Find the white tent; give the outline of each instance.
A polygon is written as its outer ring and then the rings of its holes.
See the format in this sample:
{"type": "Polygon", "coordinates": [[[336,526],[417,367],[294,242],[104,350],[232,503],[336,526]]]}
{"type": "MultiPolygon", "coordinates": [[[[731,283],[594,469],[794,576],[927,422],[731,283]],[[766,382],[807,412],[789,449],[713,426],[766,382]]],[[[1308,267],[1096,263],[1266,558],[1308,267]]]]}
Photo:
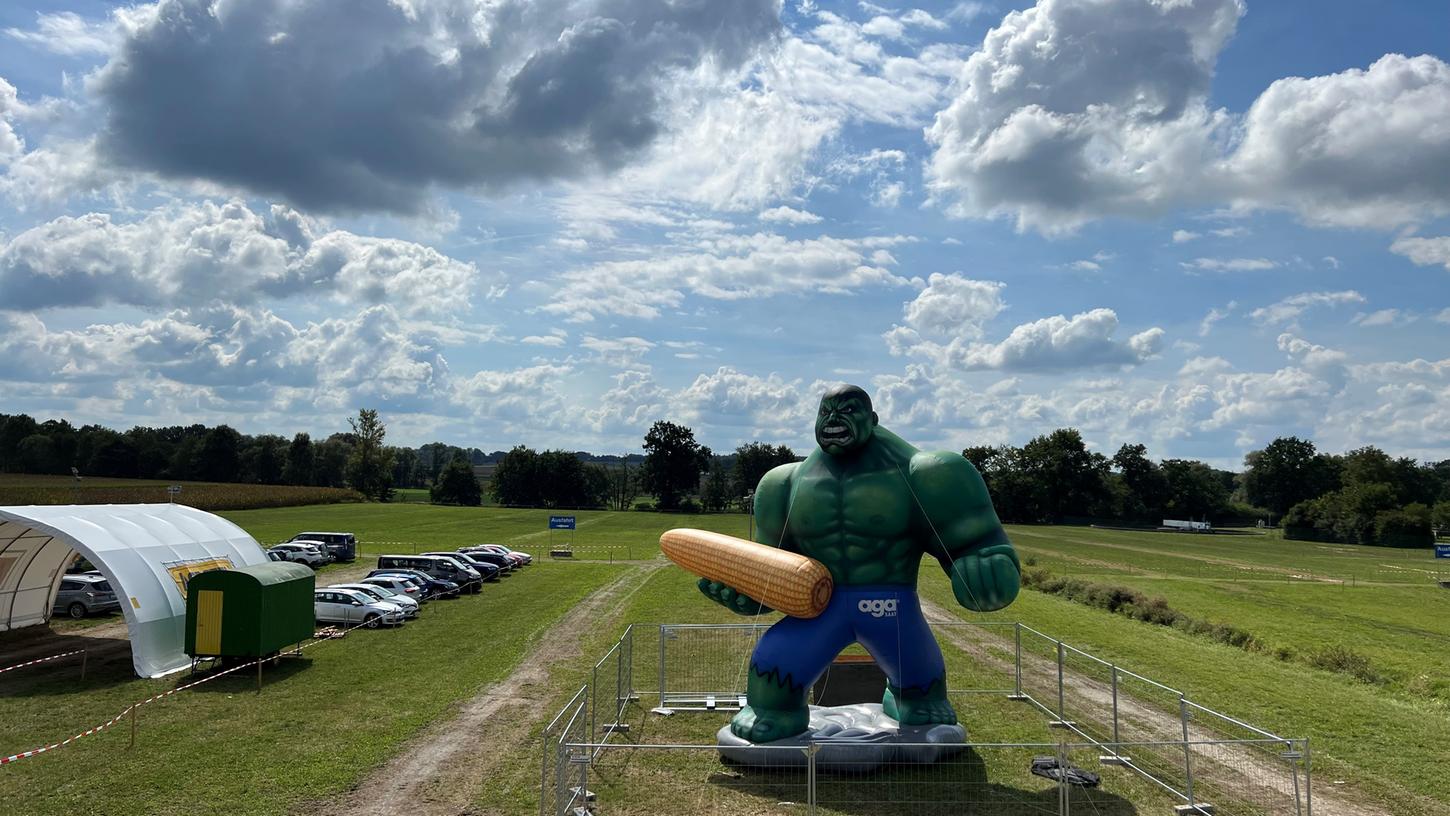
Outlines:
{"type": "Polygon", "coordinates": [[[140,676],[155,677],[190,665],[184,652],[185,584],[190,575],[203,571],[264,563],[268,560],[261,546],[241,528],[218,516],[180,504],[139,504],[135,505],[75,505],[0,507],[0,631],[43,623],[49,619],[63,571],[78,552],[98,568],[118,595],[128,627],[135,669],[140,676]]]}

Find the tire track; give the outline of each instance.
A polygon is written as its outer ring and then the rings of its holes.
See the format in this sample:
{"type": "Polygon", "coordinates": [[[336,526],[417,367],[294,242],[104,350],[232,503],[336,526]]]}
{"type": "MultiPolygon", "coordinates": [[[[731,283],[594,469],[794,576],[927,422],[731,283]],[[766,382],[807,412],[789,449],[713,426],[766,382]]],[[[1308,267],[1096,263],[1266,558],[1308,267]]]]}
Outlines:
{"type": "Polygon", "coordinates": [[[488,773],[516,753],[512,750],[530,740],[530,735],[548,713],[537,709],[538,689],[548,687],[553,669],[578,658],[585,638],[615,617],[624,604],[663,563],[636,566],[570,609],[560,621],[537,636],[535,646],[523,657],[514,671],[464,704],[455,716],[438,720],[403,746],[396,755],[336,801],[314,804],[299,811],[306,814],[360,814],[364,816],[389,816],[400,813],[434,816],[472,813],[473,803],[488,773]]]}

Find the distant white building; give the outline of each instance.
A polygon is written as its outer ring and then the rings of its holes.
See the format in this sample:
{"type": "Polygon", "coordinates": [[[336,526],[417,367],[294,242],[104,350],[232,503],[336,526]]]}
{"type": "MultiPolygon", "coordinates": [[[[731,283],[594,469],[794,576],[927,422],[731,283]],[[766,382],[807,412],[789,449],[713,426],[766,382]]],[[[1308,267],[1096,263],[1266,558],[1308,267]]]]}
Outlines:
{"type": "Polygon", "coordinates": [[[1193,532],[1212,532],[1212,525],[1207,522],[1194,521],[1172,520],[1165,519],[1162,523],[1162,527],[1175,530],[1193,532]]]}

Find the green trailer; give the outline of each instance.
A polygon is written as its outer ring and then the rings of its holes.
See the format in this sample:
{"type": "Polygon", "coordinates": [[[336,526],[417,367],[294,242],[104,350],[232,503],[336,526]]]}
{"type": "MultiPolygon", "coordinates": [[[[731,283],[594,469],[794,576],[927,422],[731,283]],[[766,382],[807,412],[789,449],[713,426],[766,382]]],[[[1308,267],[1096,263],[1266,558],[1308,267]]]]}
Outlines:
{"type": "Polygon", "coordinates": [[[273,654],[311,638],[314,633],[314,598],[315,576],[312,570],[299,564],[280,561],[239,568],[214,570],[193,575],[187,583],[186,653],[194,658],[229,657],[261,657],[273,654]]]}

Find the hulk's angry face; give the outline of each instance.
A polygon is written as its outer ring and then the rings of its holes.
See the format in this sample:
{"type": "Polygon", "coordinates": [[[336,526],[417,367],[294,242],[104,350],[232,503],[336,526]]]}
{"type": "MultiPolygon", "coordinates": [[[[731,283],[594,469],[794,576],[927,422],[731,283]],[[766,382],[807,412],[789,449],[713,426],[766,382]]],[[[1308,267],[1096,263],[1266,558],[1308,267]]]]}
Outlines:
{"type": "Polygon", "coordinates": [[[841,456],[858,450],[870,440],[878,423],[869,395],[860,387],[847,385],[829,391],[822,397],[816,421],[815,432],[816,440],[823,451],[834,456],[841,456]]]}

